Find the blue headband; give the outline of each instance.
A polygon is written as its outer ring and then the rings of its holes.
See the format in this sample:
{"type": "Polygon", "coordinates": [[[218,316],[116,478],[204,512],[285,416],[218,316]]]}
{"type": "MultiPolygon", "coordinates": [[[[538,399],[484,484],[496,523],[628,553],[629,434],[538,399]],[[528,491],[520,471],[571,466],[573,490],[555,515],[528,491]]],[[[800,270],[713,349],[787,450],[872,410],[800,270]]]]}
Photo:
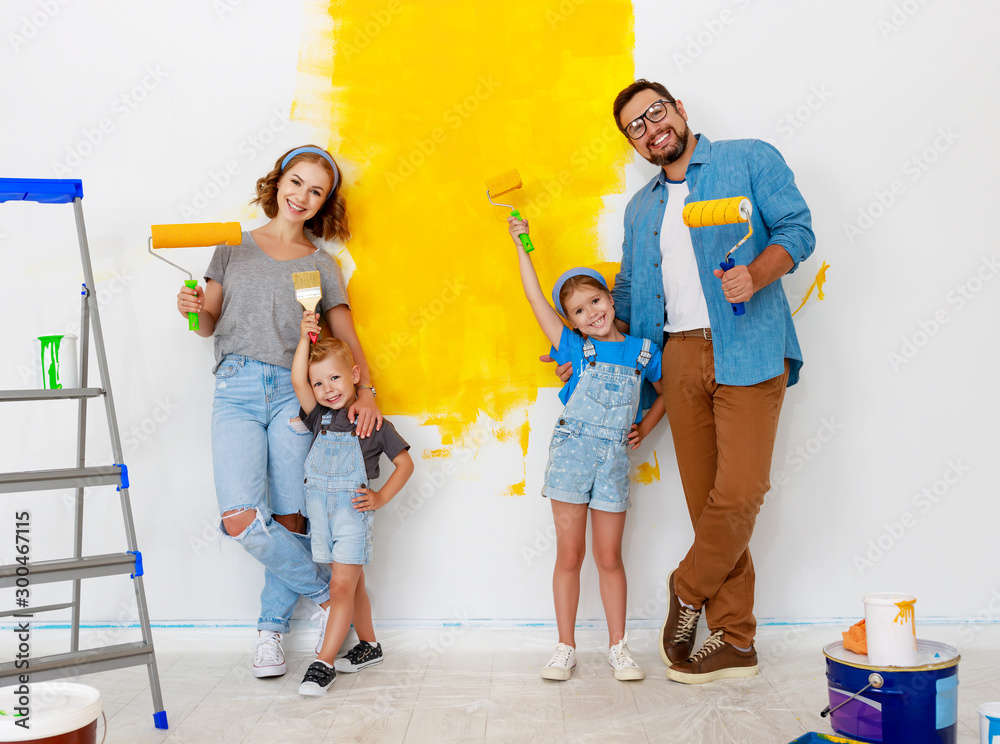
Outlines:
{"type": "Polygon", "coordinates": [[[283,160],[281,164],[281,171],[283,172],[293,157],[305,153],[313,153],[318,154],[327,160],[332,167],[334,172],[334,179],[330,194],[332,194],[338,187],[340,179],[339,169],[333,159],[324,149],[308,146],[298,148],[291,151],[283,160]]]}
{"type": "Polygon", "coordinates": [[[554,286],[552,292],[553,303],[557,311],[566,318],[565,309],[560,302],[559,297],[562,288],[566,281],[575,276],[587,276],[596,279],[607,289],[607,283],[604,277],[598,272],[592,269],[584,267],[576,267],[566,271],[559,277],[554,286]]]}

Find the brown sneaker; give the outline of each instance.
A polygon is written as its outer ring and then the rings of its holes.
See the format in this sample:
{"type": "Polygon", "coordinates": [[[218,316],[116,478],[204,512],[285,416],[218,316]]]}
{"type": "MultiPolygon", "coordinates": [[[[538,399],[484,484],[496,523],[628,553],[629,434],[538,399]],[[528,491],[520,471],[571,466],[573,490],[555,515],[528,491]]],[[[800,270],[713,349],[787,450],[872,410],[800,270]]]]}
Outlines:
{"type": "Polygon", "coordinates": [[[685,661],[673,664],[667,671],[667,677],[672,680],[687,684],[700,684],[723,679],[747,677],[758,675],[757,653],[752,647],[749,651],[741,651],[723,640],[723,631],[717,630],[712,633],[698,652],[693,656],[685,661]]]}
{"type": "Polygon", "coordinates": [[[670,665],[688,659],[693,651],[697,626],[701,610],[691,610],[681,604],[675,592],[674,585],[674,571],[668,577],[668,587],[669,599],[668,612],[660,632],[660,654],[665,664],[670,665]]]}

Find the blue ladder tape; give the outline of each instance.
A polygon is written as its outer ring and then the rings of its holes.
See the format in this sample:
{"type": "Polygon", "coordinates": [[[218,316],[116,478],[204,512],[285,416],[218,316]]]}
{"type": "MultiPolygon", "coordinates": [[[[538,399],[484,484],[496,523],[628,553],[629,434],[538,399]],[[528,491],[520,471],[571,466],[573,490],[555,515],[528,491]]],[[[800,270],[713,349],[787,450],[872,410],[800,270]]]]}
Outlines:
{"type": "Polygon", "coordinates": [[[168,729],[167,717],[165,711],[162,711],[153,713],[155,727],[159,729],[168,729]]]}
{"type": "Polygon", "coordinates": [[[119,491],[123,488],[129,488],[128,469],[126,465],[117,463],[113,465],[121,468],[121,484],[115,489],[119,491]]]}
{"type": "Polygon", "coordinates": [[[135,573],[130,574],[130,578],[135,578],[144,574],[143,569],[141,551],[126,551],[127,553],[135,556],[135,573]]]}

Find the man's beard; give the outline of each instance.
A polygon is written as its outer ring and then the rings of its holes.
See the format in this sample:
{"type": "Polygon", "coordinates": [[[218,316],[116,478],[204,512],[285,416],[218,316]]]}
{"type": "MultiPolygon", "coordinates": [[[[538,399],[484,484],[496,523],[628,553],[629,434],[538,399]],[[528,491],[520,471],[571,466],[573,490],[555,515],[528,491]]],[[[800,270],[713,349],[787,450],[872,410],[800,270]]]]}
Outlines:
{"type": "Polygon", "coordinates": [[[691,132],[685,121],[685,128],[683,132],[678,133],[673,129],[675,136],[671,147],[661,152],[651,152],[647,160],[653,164],[662,167],[671,164],[680,158],[686,150],[691,132]]]}

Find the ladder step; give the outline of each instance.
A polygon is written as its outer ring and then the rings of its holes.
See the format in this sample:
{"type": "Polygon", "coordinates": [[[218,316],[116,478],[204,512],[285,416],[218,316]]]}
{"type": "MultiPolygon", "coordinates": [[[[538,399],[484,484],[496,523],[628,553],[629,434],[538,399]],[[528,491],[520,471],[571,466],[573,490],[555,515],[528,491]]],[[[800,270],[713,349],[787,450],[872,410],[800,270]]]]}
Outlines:
{"type": "Polygon", "coordinates": [[[21,616],[32,615],[37,613],[67,609],[75,606],[72,602],[40,606],[33,606],[29,608],[21,609],[17,609],[0,612],[0,617],[21,616]]]}
{"type": "Polygon", "coordinates": [[[17,669],[14,661],[0,664],[0,680],[7,678],[15,678],[22,674],[30,674],[31,683],[63,678],[67,677],[67,670],[71,670],[73,676],[151,663],[154,659],[152,645],[141,641],[136,642],[28,659],[28,668],[17,669]]]}
{"type": "Polygon", "coordinates": [[[103,485],[121,485],[121,466],[103,466],[6,473],[0,473],[0,493],[6,493],[84,487],[91,487],[103,485]]]}
{"type": "MultiPolygon", "coordinates": [[[[27,577],[31,585],[121,574],[136,574],[136,553],[117,553],[77,558],[72,558],[35,562],[29,562],[27,566],[28,572],[24,571],[25,567],[18,564],[13,564],[0,566],[0,588],[4,588],[16,586],[17,579],[22,576],[27,577]]],[[[139,575],[142,575],[140,563],[139,575]]]]}
{"type": "Polygon", "coordinates": [[[77,399],[98,397],[105,392],[100,388],[64,388],[62,389],[25,390],[0,390],[0,402],[45,400],[56,399],[77,399]]]}

